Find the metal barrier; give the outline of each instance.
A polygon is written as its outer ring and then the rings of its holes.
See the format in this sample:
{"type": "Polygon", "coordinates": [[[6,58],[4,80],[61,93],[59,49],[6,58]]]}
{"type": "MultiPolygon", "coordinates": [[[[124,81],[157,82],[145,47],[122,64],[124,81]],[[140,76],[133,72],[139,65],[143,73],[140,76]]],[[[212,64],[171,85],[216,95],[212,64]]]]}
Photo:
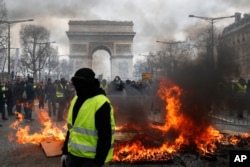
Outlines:
{"type": "Polygon", "coordinates": [[[230,97],[225,100],[217,104],[212,105],[211,110],[208,115],[212,118],[212,121],[214,125],[216,125],[217,128],[222,129],[229,129],[234,131],[243,132],[249,131],[250,127],[250,113],[248,105],[247,99],[242,99],[246,102],[239,105],[244,105],[244,107],[243,106],[239,106],[244,108],[243,112],[243,118],[239,118],[238,115],[239,103],[238,105],[236,104],[239,99],[230,97]]]}

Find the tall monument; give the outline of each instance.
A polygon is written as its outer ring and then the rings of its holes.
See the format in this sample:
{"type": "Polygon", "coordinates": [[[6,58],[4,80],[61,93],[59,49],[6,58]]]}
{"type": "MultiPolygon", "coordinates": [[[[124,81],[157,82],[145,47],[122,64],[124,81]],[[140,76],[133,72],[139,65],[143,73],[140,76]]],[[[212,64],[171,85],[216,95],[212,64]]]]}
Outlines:
{"type": "Polygon", "coordinates": [[[69,24],[69,29],[66,33],[68,37],[69,41],[69,56],[72,69],[72,73],[78,69],[83,67],[87,67],[91,68],[92,66],[93,53],[98,50],[104,50],[108,52],[110,56],[110,63],[111,67],[109,67],[111,72],[111,79],[115,78],[115,76],[120,76],[121,80],[132,79],[133,75],[133,39],[136,33],[133,30],[133,22],[129,21],[114,21],[100,20],[78,21],[74,21],[70,20],[68,24],[69,24]]]}

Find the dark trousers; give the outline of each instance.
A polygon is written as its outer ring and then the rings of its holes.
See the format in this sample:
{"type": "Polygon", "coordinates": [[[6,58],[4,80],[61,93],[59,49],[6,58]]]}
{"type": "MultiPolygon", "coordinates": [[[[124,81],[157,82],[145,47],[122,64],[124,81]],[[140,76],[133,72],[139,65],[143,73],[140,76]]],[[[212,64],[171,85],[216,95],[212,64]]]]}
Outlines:
{"type": "Polygon", "coordinates": [[[52,113],[55,117],[56,113],[56,103],[55,98],[50,98],[46,99],[48,100],[48,108],[49,116],[52,116],[52,113]]]}
{"type": "Polygon", "coordinates": [[[24,102],[24,110],[25,114],[24,119],[29,120],[33,119],[32,118],[33,103],[33,100],[28,100],[24,102]]]}
{"type": "Polygon", "coordinates": [[[21,113],[22,109],[23,101],[19,99],[17,100],[16,101],[16,111],[19,113],[21,113]]]}
{"type": "Polygon", "coordinates": [[[38,98],[39,104],[39,110],[40,108],[43,109],[44,107],[44,98],[40,97],[38,98]]]}
{"type": "Polygon", "coordinates": [[[83,158],[74,156],[70,154],[68,154],[67,157],[66,163],[66,167],[97,167],[95,166],[94,165],[94,159],[83,158]]]}
{"type": "Polygon", "coordinates": [[[57,114],[57,119],[58,121],[62,121],[63,120],[63,116],[66,109],[67,100],[65,98],[62,98],[58,99],[59,106],[57,114]]]}
{"type": "Polygon", "coordinates": [[[0,103],[0,112],[2,115],[2,119],[3,119],[7,118],[5,116],[5,103],[0,103]]]}
{"type": "Polygon", "coordinates": [[[13,105],[14,107],[13,101],[9,101],[8,103],[7,101],[7,111],[9,116],[13,115],[13,105]]]}
{"type": "Polygon", "coordinates": [[[235,101],[236,103],[237,117],[242,118],[243,118],[243,112],[245,108],[246,110],[246,105],[247,99],[244,97],[238,97],[234,100],[237,100],[235,101]]]}

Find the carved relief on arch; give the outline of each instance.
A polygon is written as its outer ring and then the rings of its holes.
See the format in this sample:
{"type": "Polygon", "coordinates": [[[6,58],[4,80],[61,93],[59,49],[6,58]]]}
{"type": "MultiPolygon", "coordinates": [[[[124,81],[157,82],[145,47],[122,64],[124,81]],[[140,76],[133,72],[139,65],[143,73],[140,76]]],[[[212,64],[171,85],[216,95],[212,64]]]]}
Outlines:
{"type": "Polygon", "coordinates": [[[117,54],[126,53],[131,53],[132,52],[131,48],[131,44],[116,44],[116,52],[117,54]]]}
{"type": "Polygon", "coordinates": [[[120,77],[124,78],[128,78],[128,74],[129,72],[128,67],[129,69],[129,63],[127,62],[119,62],[118,65],[118,73],[120,77]]]}
{"type": "Polygon", "coordinates": [[[74,54],[75,53],[87,53],[88,52],[87,48],[87,44],[70,44],[70,52],[74,54]]]}

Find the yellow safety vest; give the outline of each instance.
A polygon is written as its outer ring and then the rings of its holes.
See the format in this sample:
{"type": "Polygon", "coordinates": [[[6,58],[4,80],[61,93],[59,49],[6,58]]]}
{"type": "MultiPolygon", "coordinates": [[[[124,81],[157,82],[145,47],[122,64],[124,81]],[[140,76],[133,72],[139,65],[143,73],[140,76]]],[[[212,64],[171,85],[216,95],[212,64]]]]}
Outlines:
{"type": "Polygon", "coordinates": [[[3,98],[5,99],[7,97],[6,92],[8,91],[8,87],[4,86],[2,86],[3,98]]]}
{"type": "Polygon", "coordinates": [[[246,93],[247,86],[245,85],[241,85],[240,83],[236,83],[237,89],[236,95],[239,96],[244,96],[246,93]]]}
{"type": "Polygon", "coordinates": [[[70,106],[68,116],[68,127],[70,135],[69,134],[68,150],[71,154],[80,157],[94,159],[96,154],[96,147],[98,139],[98,132],[95,126],[95,114],[98,109],[106,102],[110,103],[111,111],[111,124],[112,132],[111,147],[106,158],[105,163],[111,161],[113,156],[114,146],[114,138],[115,124],[113,107],[112,107],[110,102],[106,96],[102,95],[98,95],[93,97],[86,100],[80,108],[79,112],[73,126],[72,122],[73,108],[78,97],[76,95],[73,99],[70,106]]]}
{"type": "Polygon", "coordinates": [[[57,86],[56,84],[56,97],[58,97],[59,98],[64,96],[63,91],[60,91],[58,88],[60,85],[61,89],[62,90],[63,90],[63,85],[62,84],[58,84],[57,86]]]}

